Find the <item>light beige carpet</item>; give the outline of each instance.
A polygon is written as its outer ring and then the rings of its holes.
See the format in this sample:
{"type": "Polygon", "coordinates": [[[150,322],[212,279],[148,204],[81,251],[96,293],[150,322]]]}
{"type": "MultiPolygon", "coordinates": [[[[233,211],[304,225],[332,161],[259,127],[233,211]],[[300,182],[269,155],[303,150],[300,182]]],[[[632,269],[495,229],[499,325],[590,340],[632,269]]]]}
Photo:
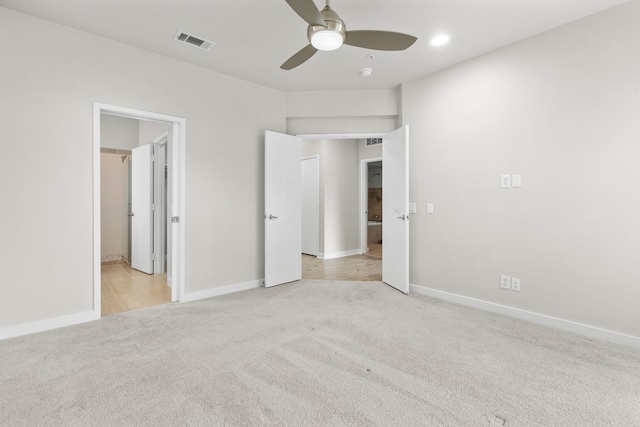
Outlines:
{"type": "Polygon", "coordinates": [[[304,281],[269,289],[262,288],[193,303],[171,304],[106,317],[99,321],[0,342],[0,426],[338,426],[635,426],[640,425],[640,351],[420,296],[406,296],[378,282],[338,282],[304,281]]]}

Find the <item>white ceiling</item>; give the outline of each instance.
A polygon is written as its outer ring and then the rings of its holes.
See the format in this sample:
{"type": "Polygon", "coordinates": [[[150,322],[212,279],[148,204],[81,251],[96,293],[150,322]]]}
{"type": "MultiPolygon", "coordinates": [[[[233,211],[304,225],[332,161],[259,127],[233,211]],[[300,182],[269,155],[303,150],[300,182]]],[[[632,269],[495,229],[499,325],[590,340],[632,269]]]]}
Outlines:
{"type": "MultiPolygon", "coordinates": [[[[418,41],[407,50],[398,52],[374,51],[345,45],[333,52],[319,52],[307,62],[290,71],[280,70],[280,65],[308,43],[306,36],[307,24],[282,0],[0,0],[2,6],[106,37],[265,86],[285,91],[372,89],[393,88],[402,83],[627,1],[623,0],[333,0],[330,5],[344,20],[348,30],[374,29],[402,32],[418,37],[418,41]],[[216,46],[209,52],[173,40],[178,29],[215,42],[216,46]],[[434,34],[447,32],[453,38],[448,45],[436,48],[429,45],[428,41],[434,34]],[[373,68],[373,75],[367,78],[361,77],[358,71],[365,67],[373,68]],[[368,59],[367,54],[374,54],[374,59],[368,59]]],[[[314,0],[319,9],[324,6],[324,0],[314,0]]]]}

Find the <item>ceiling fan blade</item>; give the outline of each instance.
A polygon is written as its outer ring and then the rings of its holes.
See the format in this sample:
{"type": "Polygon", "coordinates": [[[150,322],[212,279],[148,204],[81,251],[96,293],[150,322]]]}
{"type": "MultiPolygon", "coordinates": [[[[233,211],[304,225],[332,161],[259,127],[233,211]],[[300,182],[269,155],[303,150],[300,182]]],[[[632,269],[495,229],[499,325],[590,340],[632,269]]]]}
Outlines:
{"type": "Polygon", "coordinates": [[[385,31],[367,30],[359,30],[357,31],[347,31],[344,43],[348,45],[376,50],[393,51],[403,50],[411,46],[417,39],[416,37],[401,33],[385,31]]]}
{"type": "Polygon", "coordinates": [[[317,26],[328,27],[323,17],[312,0],[285,0],[293,10],[309,24],[317,26]]]}
{"type": "Polygon", "coordinates": [[[312,57],[318,50],[310,44],[309,44],[295,54],[282,64],[280,68],[284,70],[290,70],[300,65],[312,57]]]}

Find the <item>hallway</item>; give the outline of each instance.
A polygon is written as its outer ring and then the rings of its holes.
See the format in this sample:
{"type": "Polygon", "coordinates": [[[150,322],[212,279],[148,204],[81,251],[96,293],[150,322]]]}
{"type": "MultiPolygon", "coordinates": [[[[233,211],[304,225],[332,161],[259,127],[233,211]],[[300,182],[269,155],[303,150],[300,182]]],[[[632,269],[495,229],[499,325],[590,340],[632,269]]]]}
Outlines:
{"type": "Polygon", "coordinates": [[[102,264],[101,282],[102,316],[167,303],[171,302],[171,290],[166,281],[166,274],[149,275],[133,269],[124,261],[115,261],[102,264]]]}
{"type": "Polygon", "coordinates": [[[325,260],[309,255],[302,255],[302,278],[312,280],[333,280],[356,281],[382,281],[382,244],[370,245],[370,251],[365,255],[356,255],[345,257],[325,260]]]}

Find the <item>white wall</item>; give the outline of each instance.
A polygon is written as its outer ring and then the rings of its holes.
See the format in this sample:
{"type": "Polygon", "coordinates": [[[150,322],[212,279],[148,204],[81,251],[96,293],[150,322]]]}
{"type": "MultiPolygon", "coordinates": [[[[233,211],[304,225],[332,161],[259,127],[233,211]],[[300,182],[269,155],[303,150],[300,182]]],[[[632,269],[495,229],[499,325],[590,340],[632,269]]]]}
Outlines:
{"type": "Polygon", "coordinates": [[[325,140],[324,185],[324,254],[329,255],[352,251],[356,251],[360,248],[359,231],[359,167],[358,146],[359,140],[329,140],[325,140]]]}
{"type": "Polygon", "coordinates": [[[139,120],[105,114],[101,114],[101,147],[106,148],[125,150],[130,150],[139,145],[139,120]]]}
{"type": "Polygon", "coordinates": [[[132,47],[8,10],[0,7],[0,102],[0,124],[4,141],[10,141],[0,157],[0,199],[14,209],[3,209],[0,219],[0,268],[3,273],[3,295],[0,301],[0,328],[92,311],[93,294],[92,189],[92,110],[94,101],[182,117],[187,119],[186,167],[186,291],[191,292],[258,280],[264,277],[263,252],[263,141],[265,129],[285,131],[285,98],[283,93],[239,80],[132,47]]]}
{"type": "Polygon", "coordinates": [[[418,285],[640,337],[640,169],[637,164],[640,158],[640,2],[634,1],[406,84],[402,88],[404,122],[411,126],[411,200],[417,202],[419,211],[411,221],[411,282],[418,285]],[[500,174],[522,174],[522,188],[503,190],[499,187],[500,174]],[[521,293],[499,289],[499,274],[521,278],[521,293]],[[426,203],[435,203],[435,215],[425,215],[426,203]]]}
{"type": "Polygon", "coordinates": [[[122,163],[122,154],[100,153],[101,167],[101,261],[108,261],[118,260],[127,255],[128,250],[127,231],[128,191],[128,162],[122,163]]]}
{"type": "Polygon", "coordinates": [[[319,202],[318,206],[319,212],[319,243],[318,250],[322,255],[324,252],[324,172],[324,164],[326,160],[324,154],[324,140],[302,140],[301,151],[301,156],[302,158],[314,156],[318,155],[319,181],[319,202]]]}
{"type": "Polygon", "coordinates": [[[399,106],[400,108],[399,89],[379,90],[332,91],[320,92],[292,92],[286,94],[287,133],[292,134],[352,133],[369,132],[386,132],[391,131],[399,127],[400,117],[399,106]]]}
{"type": "Polygon", "coordinates": [[[151,143],[162,135],[170,130],[170,124],[158,122],[142,120],[139,123],[139,137],[138,141],[140,146],[151,143]]]}

